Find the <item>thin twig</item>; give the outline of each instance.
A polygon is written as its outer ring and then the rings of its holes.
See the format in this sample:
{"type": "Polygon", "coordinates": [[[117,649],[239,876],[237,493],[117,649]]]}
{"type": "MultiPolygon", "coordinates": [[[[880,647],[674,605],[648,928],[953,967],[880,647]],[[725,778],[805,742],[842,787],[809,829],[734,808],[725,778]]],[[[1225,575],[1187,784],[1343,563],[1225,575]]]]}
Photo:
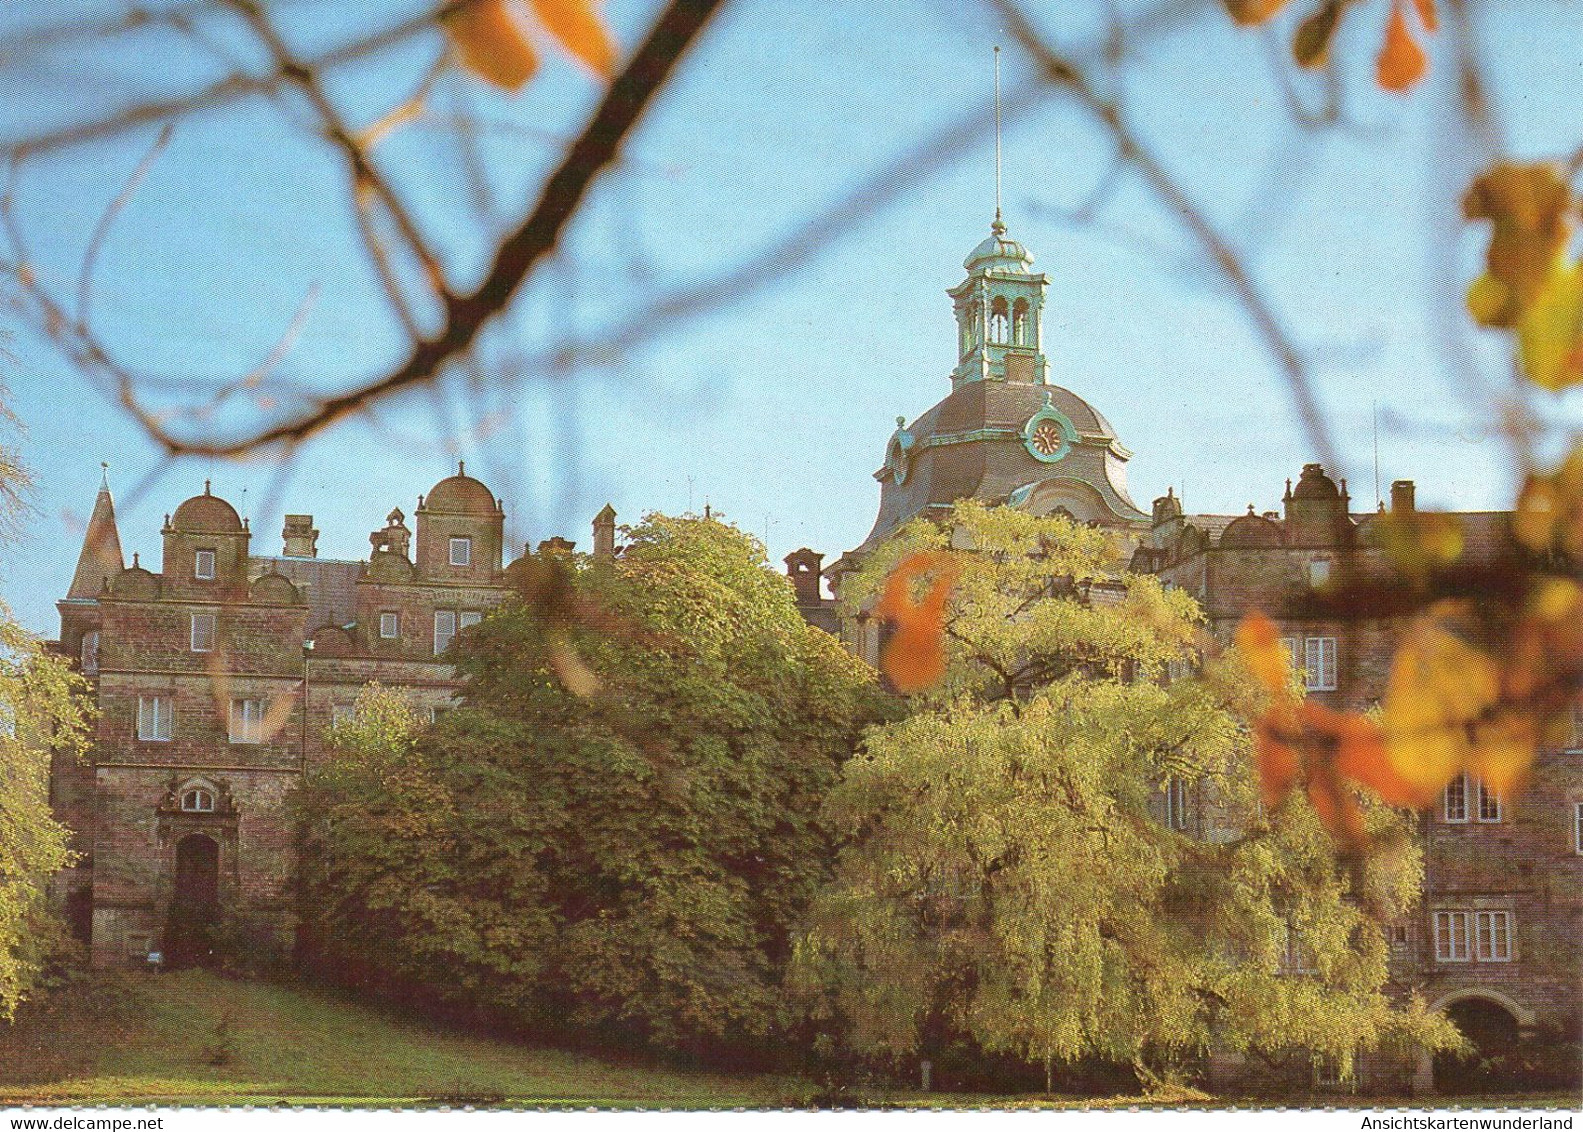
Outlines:
{"type": "Polygon", "coordinates": [[[155,140],[117,195],[106,208],[92,234],[81,265],[77,298],[77,320],[84,326],[88,325],[93,271],[113,223],[128,204],[170,141],[174,127],[168,122],[160,131],[155,140]]]}

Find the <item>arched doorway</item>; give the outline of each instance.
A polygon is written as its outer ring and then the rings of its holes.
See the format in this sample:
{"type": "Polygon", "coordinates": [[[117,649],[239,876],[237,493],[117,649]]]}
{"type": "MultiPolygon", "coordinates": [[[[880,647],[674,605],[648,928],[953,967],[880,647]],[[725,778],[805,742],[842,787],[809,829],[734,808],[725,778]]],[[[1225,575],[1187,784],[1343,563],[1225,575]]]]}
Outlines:
{"type": "Polygon", "coordinates": [[[165,932],[165,962],[170,967],[184,967],[204,964],[211,958],[213,929],[218,919],[219,845],[213,838],[203,834],[191,834],[181,839],[176,846],[174,890],[165,932]]]}
{"type": "Polygon", "coordinates": [[[1520,1034],[1519,1020],[1507,1007],[1491,998],[1470,996],[1453,1001],[1445,1009],[1446,1015],[1475,1048],[1475,1052],[1468,1054],[1441,1053],[1436,1055],[1433,1064],[1433,1080],[1436,1091],[1443,1094],[1476,1093],[1498,1091],[1508,1075],[1490,1067],[1492,1060],[1512,1053],[1518,1045],[1520,1034]]]}

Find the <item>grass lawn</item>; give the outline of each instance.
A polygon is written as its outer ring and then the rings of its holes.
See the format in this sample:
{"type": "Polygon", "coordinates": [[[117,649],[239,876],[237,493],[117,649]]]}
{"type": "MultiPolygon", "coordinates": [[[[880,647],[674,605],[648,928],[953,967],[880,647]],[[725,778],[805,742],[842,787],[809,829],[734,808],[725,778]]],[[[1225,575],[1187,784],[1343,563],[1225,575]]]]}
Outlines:
{"type": "MultiPolygon", "coordinates": [[[[28,1104],[306,1104],[368,1106],[454,1104],[622,1108],[707,1108],[807,1106],[815,1091],[811,1083],[783,1077],[722,1075],[665,1068],[636,1058],[624,1061],[463,1034],[298,987],[230,979],[195,970],[168,974],[98,974],[22,1012],[14,1026],[0,1025],[0,1106],[28,1104]]],[[[1160,1098],[959,1095],[892,1090],[852,1100],[920,1108],[1069,1108],[1172,1107],[1160,1098]]],[[[1579,1099],[1562,1093],[1390,1101],[1338,1096],[1285,1099],[1294,1106],[1578,1107],[1579,1099]]],[[[1184,1097],[1185,1107],[1256,1106],[1281,1102],[1184,1097]]]]}
{"type": "Polygon", "coordinates": [[[177,973],[96,978],[21,1016],[14,1027],[0,1026],[0,1104],[131,1103],[393,1103],[424,1102],[672,1107],[781,1106],[807,1090],[772,1078],[689,1073],[462,1035],[301,989],[222,978],[198,970],[177,973]],[[231,1047],[224,1064],[214,1065],[216,1046],[231,1047]],[[223,1018],[229,1026],[228,1042],[219,1030],[223,1018]]]}

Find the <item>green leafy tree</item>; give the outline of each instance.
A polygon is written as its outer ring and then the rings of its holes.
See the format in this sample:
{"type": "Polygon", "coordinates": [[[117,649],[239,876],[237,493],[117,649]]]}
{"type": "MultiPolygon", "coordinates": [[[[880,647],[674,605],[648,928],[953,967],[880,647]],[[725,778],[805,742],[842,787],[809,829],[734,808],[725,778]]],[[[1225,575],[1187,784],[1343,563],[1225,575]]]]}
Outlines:
{"type": "MultiPolygon", "coordinates": [[[[52,750],[67,758],[81,755],[89,740],[92,708],[83,694],[87,687],[60,657],[45,651],[38,640],[17,625],[7,608],[0,603],[0,1017],[11,1018],[19,1004],[29,996],[53,951],[65,940],[60,923],[47,904],[47,884],[56,872],[70,862],[69,831],[54,819],[48,797],[48,780],[52,750]]],[[[13,537],[30,476],[13,447],[0,443],[0,538],[13,537]]],[[[18,424],[4,404],[6,390],[0,385],[0,426],[18,424]]]]}
{"type": "Polygon", "coordinates": [[[1198,612],[1186,593],[1119,571],[1118,552],[1104,532],[968,502],[942,523],[915,522],[872,556],[847,592],[856,610],[880,593],[900,561],[949,551],[960,576],[940,627],[949,643],[945,679],[915,700],[910,718],[874,728],[829,802],[828,817],[846,839],[835,880],[817,901],[799,950],[796,980],[846,1022],[857,1050],[891,1057],[934,1052],[957,1039],[1046,1066],[1093,1057],[1133,1064],[1146,1083],[1210,1048],[1302,1061],[1319,1054],[1349,1068],[1356,1049],[1445,1037],[1417,1003],[1395,1006],[1385,994],[1387,947],[1374,911],[1393,916],[1413,901],[1420,865],[1393,811],[1373,806],[1368,821],[1396,850],[1370,862],[1365,901],[1336,866],[1331,843],[1304,801],[1292,801],[1273,824],[1257,808],[1247,739],[1228,707],[1252,682],[1230,664],[1202,679],[1161,679],[1193,661],[1198,612]],[[1164,783],[1181,782],[1165,811],[1164,783]]]}
{"type": "Polygon", "coordinates": [[[510,572],[521,597],[459,639],[451,657],[468,679],[463,705],[421,735],[397,725],[336,734],[347,750],[305,790],[304,910],[312,946],[326,965],[367,984],[502,1013],[528,1024],[566,1024],[692,1051],[764,1041],[788,1024],[781,985],[795,924],[829,868],[829,837],[818,816],[840,765],[881,705],[872,672],[799,617],[788,581],[766,569],[760,544],[718,521],[652,516],[631,531],[623,554],[607,561],[544,554],[521,562],[510,572]]]}

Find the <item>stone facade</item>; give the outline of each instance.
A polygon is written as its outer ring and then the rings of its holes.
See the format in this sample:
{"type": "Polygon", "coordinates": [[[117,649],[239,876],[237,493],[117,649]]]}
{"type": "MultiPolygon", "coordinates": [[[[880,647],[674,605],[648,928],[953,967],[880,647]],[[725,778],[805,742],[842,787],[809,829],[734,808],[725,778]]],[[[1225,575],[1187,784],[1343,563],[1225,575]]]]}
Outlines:
{"type": "Polygon", "coordinates": [[[319,559],[311,515],[287,515],[280,556],[254,556],[248,523],[207,487],[166,517],[160,570],[123,564],[110,492],[102,485],[70,592],[60,603],[62,651],[78,659],[95,690],[99,714],[91,759],[56,761],[51,796],[82,857],[56,885],[69,917],[99,966],[146,965],[152,952],[175,961],[200,959],[213,929],[235,923],[288,944],[293,841],[285,800],[305,769],[326,756],[325,732],[370,681],[403,688],[420,710],[442,711],[451,703],[458,683],[441,655],[447,643],[503,600],[503,508],[486,487],[460,469],[418,500],[415,537],[398,509],[372,535],[368,561],[319,559]]]}

